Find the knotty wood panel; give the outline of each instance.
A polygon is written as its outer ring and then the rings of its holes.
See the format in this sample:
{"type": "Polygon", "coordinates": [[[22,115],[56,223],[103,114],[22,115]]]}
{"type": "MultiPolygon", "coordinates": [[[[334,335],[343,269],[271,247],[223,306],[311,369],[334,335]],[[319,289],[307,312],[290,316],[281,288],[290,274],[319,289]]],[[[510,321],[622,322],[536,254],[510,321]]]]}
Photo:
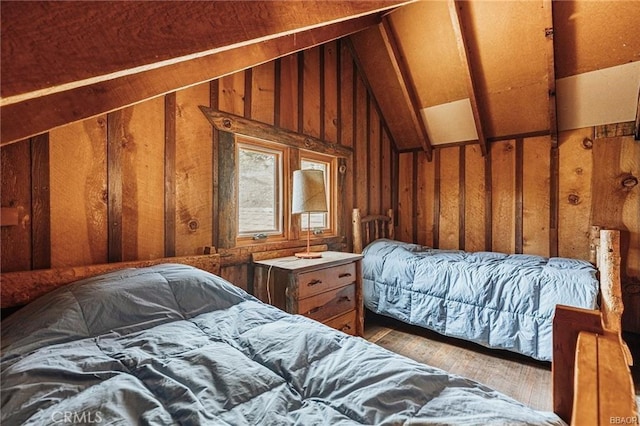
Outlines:
{"type": "Polygon", "coordinates": [[[550,138],[546,136],[525,139],[523,145],[523,253],[549,256],[549,231],[550,199],[549,195],[550,171],[550,138]]]}
{"type": "Polygon", "coordinates": [[[416,185],[418,185],[417,192],[416,206],[417,210],[417,243],[429,246],[434,246],[434,207],[435,175],[435,162],[427,160],[426,152],[419,152],[417,160],[417,180],[416,185]]]}
{"type": "Polygon", "coordinates": [[[251,107],[251,118],[258,121],[273,125],[274,123],[274,99],[275,71],[274,62],[269,62],[252,69],[252,95],[250,109],[251,107]]]}
{"type": "Polygon", "coordinates": [[[460,189],[459,180],[459,153],[460,147],[452,147],[440,149],[440,178],[441,182],[440,189],[439,243],[439,248],[446,249],[459,249],[459,214],[460,210],[459,199],[459,193],[460,189]]]}
{"type": "Polygon", "coordinates": [[[589,234],[590,226],[595,224],[590,218],[592,188],[591,184],[592,166],[594,159],[591,147],[593,136],[593,128],[586,128],[559,133],[559,177],[558,230],[558,254],[562,257],[570,257],[589,260],[589,234]]]}
{"type": "MultiPolygon", "coordinates": [[[[594,162],[592,180],[592,193],[593,193],[591,213],[593,224],[618,229],[626,229],[623,212],[627,202],[627,198],[637,192],[637,187],[627,188],[623,185],[624,178],[630,175],[638,176],[638,159],[624,158],[623,153],[625,149],[625,140],[629,140],[631,144],[635,143],[631,138],[613,137],[615,138],[595,139],[593,147],[593,154],[594,162]]],[[[629,148],[628,153],[633,155],[633,149],[629,148]]]]}
{"type": "Polygon", "coordinates": [[[367,141],[367,125],[369,118],[367,114],[367,92],[362,79],[358,77],[355,82],[354,107],[354,127],[355,135],[353,156],[355,169],[354,193],[355,201],[355,207],[358,207],[363,215],[369,214],[368,209],[368,165],[369,159],[367,141]]]}
{"type": "Polygon", "coordinates": [[[176,148],[176,129],[177,97],[175,92],[165,95],[164,100],[164,131],[165,135],[164,154],[164,214],[165,218],[164,222],[165,226],[164,231],[164,256],[175,256],[176,250],[176,148]]]}
{"type": "Polygon", "coordinates": [[[248,287],[248,264],[242,264],[240,265],[236,265],[222,266],[220,276],[225,279],[246,291],[248,287]]]}
{"type": "Polygon", "coordinates": [[[217,149],[219,153],[218,167],[219,183],[217,194],[213,194],[218,198],[218,211],[214,213],[220,218],[229,218],[229,220],[218,219],[219,234],[216,237],[216,246],[220,248],[228,248],[234,246],[237,233],[237,218],[236,175],[236,159],[234,137],[232,133],[221,131],[216,131],[218,136],[218,142],[217,149]]]}
{"type": "Polygon", "coordinates": [[[640,145],[631,137],[615,137],[611,138],[595,139],[593,147],[592,201],[591,214],[593,224],[608,228],[624,230],[621,238],[622,270],[623,274],[622,281],[623,300],[625,308],[623,315],[623,329],[640,333],[640,190],[640,185],[625,187],[622,182],[640,178],[640,145]]]}
{"type": "Polygon", "coordinates": [[[381,212],[385,212],[390,208],[394,208],[392,201],[392,193],[394,189],[393,187],[395,183],[392,176],[391,171],[392,151],[391,153],[392,144],[387,131],[386,132],[383,127],[382,133],[381,150],[381,206],[382,204],[381,212]]]}
{"type": "Polygon", "coordinates": [[[108,221],[108,248],[107,250],[109,262],[121,262],[123,257],[122,254],[122,238],[123,234],[122,225],[122,209],[123,205],[122,196],[123,189],[122,176],[123,149],[127,141],[127,137],[125,129],[125,113],[131,111],[120,110],[107,114],[107,174],[108,178],[107,197],[108,221]]]}
{"type": "Polygon", "coordinates": [[[0,150],[1,181],[0,192],[1,207],[13,207],[18,209],[19,226],[0,226],[1,246],[0,267],[3,272],[26,270],[31,268],[31,178],[30,174],[31,168],[30,141],[27,139],[8,146],[3,146],[0,150]]]}
{"type": "Polygon", "coordinates": [[[31,138],[31,213],[32,234],[31,251],[31,267],[34,269],[44,269],[51,267],[50,208],[50,179],[49,166],[50,162],[49,155],[49,134],[45,133],[31,138]]]}
{"type": "Polygon", "coordinates": [[[329,142],[338,142],[338,71],[338,63],[340,52],[339,53],[337,42],[330,42],[323,45],[324,55],[324,69],[322,70],[324,82],[324,97],[323,110],[324,130],[323,139],[329,142]]]}
{"type": "Polygon", "coordinates": [[[480,251],[485,250],[485,216],[486,212],[485,195],[485,161],[479,145],[474,144],[460,148],[465,150],[465,164],[460,167],[464,167],[465,175],[465,201],[464,205],[465,225],[465,250],[470,251],[480,251]]]}
{"type": "Polygon", "coordinates": [[[159,258],[164,256],[164,98],[157,98],[129,108],[124,111],[125,120],[123,124],[126,136],[126,142],[123,148],[122,171],[123,196],[122,215],[122,252],[124,261],[130,260],[159,258]]]}
{"type": "MultiPolygon", "coordinates": [[[[632,187],[628,187],[625,203],[622,212],[623,217],[622,219],[628,232],[629,238],[629,249],[626,253],[626,272],[628,277],[635,277],[637,284],[640,284],[640,184],[632,187]]],[[[620,165],[620,169],[625,176],[631,175],[640,180],[640,144],[631,137],[624,137],[622,143],[620,165]]],[[[636,305],[639,309],[634,311],[639,314],[635,316],[637,326],[635,330],[640,332],[640,300],[636,299],[636,305]]],[[[636,293],[636,298],[640,298],[640,287],[636,293]]]]}
{"type": "Polygon", "coordinates": [[[245,80],[245,73],[242,71],[223,77],[219,79],[219,110],[242,116],[244,116],[245,108],[244,102],[245,80]]]}
{"type": "Polygon", "coordinates": [[[176,117],[176,198],[176,255],[181,256],[197,254],[201,254],[204,246],[213,245],[212,236],[213,217],[211,208],[213,196],[213,187],[211,179],[212,171],[212,128],[199,109],[198,105],[207,105],[209,101],[209,84],[202,84],[176,93],[177,112],[176,117]]]}
{"type": "Polygon", "coordinates": [[[340,109],[341,113],[340,117],[340,144],[347,146],[352,146],[354,142],[354,122],[355,118],[353,114],[354,110],[354,72],[358,72],[354,68],[354,63],[351,51],[346,43],[341,42],[340,45],[340,67],[340,109]]]}
{"type": "Polygon", "coordinates": [[[280,60],[280,93],[279,91],[280,107],[279,126],[292,131],[297,131],[298,115],[298,54],[293,54],[285,57],[280,60]]]}
{"type": "Polygon", "coordinates": [[[492,248],[495,252],[514,253],[515,249],[515,142],[511,140],[507,141],[491,143],[492,173],[492,248]]]}
{"type": "MultiPolygon", "coordinates": [[[[368,174],[368,189],[369,199],[368,201],[370,214],[382,214],[383,212],[381,205],[381,189],[382,185],[381,178],[381,135],[380,120],[376,110],[372,104],[368,107],[369,113],[368,151],[369,159],[368,163],[369,167],[368,174]]],[[[372,103],[371,98],[369,103],[372,103]]]]}
{"type": "Polygon", "coordinates": [[[320,102],[321,98],[320,83],[320,48],[315,48],[304,51],[303,92],[303,126],[302,133],[320,138],[320,123],[321,117],[320,102]]]}
{"type": "Polygon", "coordinates": [[[413,170],[414,158],[415,153],[404,153],[399,155],[398,194],[398,225],[396,235],[396,239],[407,242],[413,242],[413,216],[414,212],[413,193],[413,187],[415,183],[413,177],[413,170]]]}
{"type": "Polygon", "coordinates": [[[51,237],[51,267],[77,266],[106,263],[108,258],[107,247],[107,204],[106,115],[54,129],[50,133],[51,237]]]}

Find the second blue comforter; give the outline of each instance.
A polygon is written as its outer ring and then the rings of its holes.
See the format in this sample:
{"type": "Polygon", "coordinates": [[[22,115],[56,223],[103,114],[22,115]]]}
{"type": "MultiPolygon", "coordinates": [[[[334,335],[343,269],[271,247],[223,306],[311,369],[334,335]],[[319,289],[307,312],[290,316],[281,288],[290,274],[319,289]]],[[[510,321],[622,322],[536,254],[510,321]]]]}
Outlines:
{"type": "Polygon", "coordinates": [[[507,349],[541,360],[551,361],[552,348],[552,320],[556,304],[596,309],[599,286],[594,267],[588,262],[574,259],[552,258],[530,255],[510,255],[492,252],[470,252],[433,249],[417,245],[382,239],[371,243],[363,252],[364,299],[366,307],[374,312],[430,329],[445,335],[469,340],[489,347],[507,349]]]}

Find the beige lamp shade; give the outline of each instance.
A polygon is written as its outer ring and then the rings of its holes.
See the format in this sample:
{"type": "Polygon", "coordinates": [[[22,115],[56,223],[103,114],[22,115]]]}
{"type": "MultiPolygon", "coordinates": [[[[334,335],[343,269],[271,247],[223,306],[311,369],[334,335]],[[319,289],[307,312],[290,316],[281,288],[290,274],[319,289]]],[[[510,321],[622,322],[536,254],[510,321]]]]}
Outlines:
{"type": "Polygon", "coordinates": [[[323,170],[307,169],[297,170],[293,172],[293,189],[292,214],[302,213],[327,212],[327,207],[324,174],[323,170]]]}

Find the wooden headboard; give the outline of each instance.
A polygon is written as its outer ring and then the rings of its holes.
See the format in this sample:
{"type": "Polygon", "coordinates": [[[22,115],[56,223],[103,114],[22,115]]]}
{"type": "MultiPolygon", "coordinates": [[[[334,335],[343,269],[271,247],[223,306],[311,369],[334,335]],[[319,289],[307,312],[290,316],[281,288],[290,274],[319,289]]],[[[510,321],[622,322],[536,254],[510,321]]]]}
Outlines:
{"type": "Polygon", "coordinates": [[[215,254],[191,256],[163,258],[148,260],[121,262],[93,265],[60,268],[41,270],[25,271],[4,273],[0,274],[0,303],[2,308],[10,308],[24,305],[57,288],[78,280],[120,269],[145,267],[163,263],[175,263],[189,265],[219,275],[220,271],[220,254],[215,254]]]}
{"type": "Polygon", "coordinates": [[[352,213],[353,245],[353,253],[360,254],[365,246],[376,239],[385,238],[394,239],[394,216],[393,209],[387,210],[387,216],[381,215],[371,215],[361,216],[359,208],[354,208],[352,213]]]}

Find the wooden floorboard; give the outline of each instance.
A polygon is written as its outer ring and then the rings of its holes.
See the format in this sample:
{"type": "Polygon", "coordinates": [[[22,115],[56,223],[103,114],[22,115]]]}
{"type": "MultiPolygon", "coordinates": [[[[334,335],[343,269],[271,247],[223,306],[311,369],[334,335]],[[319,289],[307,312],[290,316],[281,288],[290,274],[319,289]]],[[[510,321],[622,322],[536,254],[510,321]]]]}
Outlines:
{"type": "Polygon", "coordinates": [[[479,345],[457,339],[449,338],[421,328],[412,326],[384,317],[367,313],[364,336],[367,340],[390,350],[418,361],[447,371],[451,373],[472,379],[509,396],[535,409],[548,411],[552,411],[551,364],[502,350],[492,350],[479,345]]]}
{"type": "MultiPolygon", "coordinates": [[[[446,337],[434,332],[419,327],[411,326],[389,318],[373,314],[367,310],[365,322],[364,338],[387,349],[418,361],[479,382],[503,393],[535,409],[548,411],[552,411],[552,395],[551,364],[504,350],[492,350],[476,344],[458,339],[446,337]]],[[[630,368],[633,376],[638,404],[640,407],[640,334],[624,333],[623,337],[633,354],[634,365],[630,368]]]]}

